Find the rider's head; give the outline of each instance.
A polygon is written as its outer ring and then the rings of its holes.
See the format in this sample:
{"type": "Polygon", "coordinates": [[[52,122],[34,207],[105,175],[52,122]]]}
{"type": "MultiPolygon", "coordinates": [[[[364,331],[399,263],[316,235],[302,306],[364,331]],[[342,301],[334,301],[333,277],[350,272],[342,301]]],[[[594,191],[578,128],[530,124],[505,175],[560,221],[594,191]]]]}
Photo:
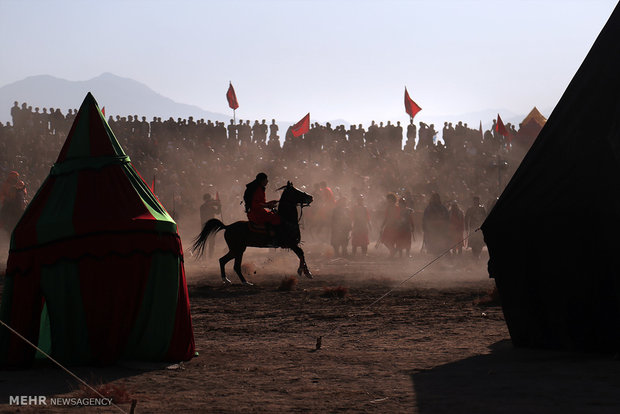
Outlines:
{"type": "Polygon", "coordinates": [[[268,178],[266,174],[262,172],[256,175],[256,181],[262,185],[264,187],[266,186],[268,182],[268,178]]]}

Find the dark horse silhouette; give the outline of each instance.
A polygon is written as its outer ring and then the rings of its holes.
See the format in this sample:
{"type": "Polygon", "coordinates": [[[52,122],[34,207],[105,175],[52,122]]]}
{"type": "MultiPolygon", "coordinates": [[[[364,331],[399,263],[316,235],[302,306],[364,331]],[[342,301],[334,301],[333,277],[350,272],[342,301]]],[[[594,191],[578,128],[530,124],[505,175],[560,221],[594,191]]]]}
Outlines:
{"type": "Polygon", "coordinates": [[[303,250],[298,246],[301,240],[299,227],[297,206],[308,206],[313,200],[312,196],[294,187],[290,181],[285,186],[277,190],[284,190],[278,204],[278,212],[281,218],[282,225],[278,227],[275,236],[266,231],[259,232],[251,229],[248,221],[238,221],[226,226],[219,219],[211,219],[206,222],[201,232],[195,240],[191,250],[201,256],[204,252],[205,243],[209,236],[213,235],[221,230],[225,230],[224,237],[229,249],[228,253],[219,259],[222,281],[226,283],[231,283],[225,272],[225,265],[234,258],[234,269],[243,284],[251,285],[244,277],[241,271],[241,265],[243,254],[247,247],[280,248],[291,249],[301,260],[297,271],[298,275],[304,274],[308,279],[313,277],[306,264],[303,250]]]}

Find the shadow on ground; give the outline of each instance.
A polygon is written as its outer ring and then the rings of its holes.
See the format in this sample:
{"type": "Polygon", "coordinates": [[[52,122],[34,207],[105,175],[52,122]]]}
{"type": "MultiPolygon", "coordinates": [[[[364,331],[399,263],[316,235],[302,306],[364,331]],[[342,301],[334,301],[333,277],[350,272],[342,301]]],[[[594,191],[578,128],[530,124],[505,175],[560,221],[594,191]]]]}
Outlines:
{"type": "Polygon", "coordinates": [[[246,286],[239,284],[221,284],[217,286],[201,285],[188,285],[188,293],[190,297],[190,300],[194,298],[228,298],[241,297],[255,295],[262,292],[262,288],[258,286],[246,286]]]}
{"type": "MultiPolygon", "coordinates": [[[[83,389],[79,381],[63,370],[50,363],[44,362],[27,369],[0,370],[0,404],[9,404],[9,396],[51,396],[64,394],[83,389]]],[[[171,363],[149,362],[131,362],[120,362],[116,365],[105,367],[69,367],[70,371],[91,386],[95,388],[118,379],[140,375],[146,372],[177,367],[171,363]]],[[[84,389],[85,397],[88,393],[84,389]]]]}
{"type": "Polygon", "coordinates": [[[491,354],[477,356],[426,370],[414,370],[411,375],[420,413],[478,413],[519,413],[620,413],[620,362],[610,355],[599,355],[514,348],[511,342],[507,340],[493,344],[491,354]]]}

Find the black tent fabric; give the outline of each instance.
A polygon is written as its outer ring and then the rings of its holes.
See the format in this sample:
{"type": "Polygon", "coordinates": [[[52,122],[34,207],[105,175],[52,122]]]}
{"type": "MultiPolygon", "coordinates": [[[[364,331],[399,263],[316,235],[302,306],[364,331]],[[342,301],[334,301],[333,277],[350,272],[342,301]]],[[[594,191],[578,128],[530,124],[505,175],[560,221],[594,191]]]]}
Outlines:
{"type": "Polygon", "coordinates": [[[620,351],[620,267],[615,261],[620,255],[620,58],[620,3],[615,9],[542,130],[482,226],[490,257],[488,267],[490,276],[495,279],[509,331],[514,345],[520,346],[609,352],[620,351]]]}

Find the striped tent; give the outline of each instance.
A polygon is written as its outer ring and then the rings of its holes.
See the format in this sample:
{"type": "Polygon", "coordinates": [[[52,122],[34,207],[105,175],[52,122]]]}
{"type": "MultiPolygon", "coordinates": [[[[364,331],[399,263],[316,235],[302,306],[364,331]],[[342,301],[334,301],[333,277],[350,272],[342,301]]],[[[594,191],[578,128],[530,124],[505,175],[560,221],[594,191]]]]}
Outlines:
{"type": "MultiPolygon", "coordinates": [[[[110,129],[93,96],[89,93],[84,100],[56,162],[13,231],[0,310],[0,319],[57,359],[70,364],[109,364],[120,359],[147,360],[188,360],[194,355],[194,342],[181,243],[176,224],[137,172],[110,129]]],[[[0,330],[0,364],[11,366],[27,365],[33,361],[36,351],[2,326],[0,330]]]]}

